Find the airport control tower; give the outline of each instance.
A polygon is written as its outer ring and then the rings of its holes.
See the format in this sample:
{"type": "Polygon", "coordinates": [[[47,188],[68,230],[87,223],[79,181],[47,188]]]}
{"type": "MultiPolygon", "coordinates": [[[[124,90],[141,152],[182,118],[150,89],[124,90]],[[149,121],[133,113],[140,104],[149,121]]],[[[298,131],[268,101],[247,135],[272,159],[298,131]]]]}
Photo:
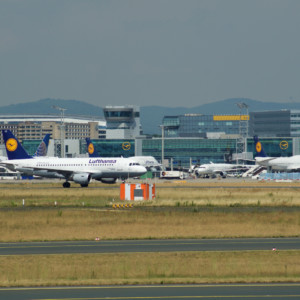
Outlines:
{"type": "Polygon", "coordinates": [[[140,112],[139,107],[135,106],[131,106],[105,106],[103,109],[104,115],[106,122],[107,126],[106,133],[106,139],[134,139],[142,135],[142,130],[140,122],[140,112]]]}

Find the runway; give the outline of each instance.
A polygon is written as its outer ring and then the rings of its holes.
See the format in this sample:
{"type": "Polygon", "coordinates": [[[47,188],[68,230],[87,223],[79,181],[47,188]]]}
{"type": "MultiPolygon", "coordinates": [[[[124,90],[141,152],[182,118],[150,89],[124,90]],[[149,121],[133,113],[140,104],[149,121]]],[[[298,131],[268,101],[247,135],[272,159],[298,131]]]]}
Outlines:
{"type": "Polygon", "coordinates": [[[131,299],[140,300],[148,299],[159,300],[182,300],[187,299],[192,300],[199,299],[203,300],[220,299],[236,300],[245,299],[275,299],[279,300],[296,299],[300,299],[300,284],[218,284],[214,285],[169,285],[131,286],[113,286],[79,287],[36,288],[16,288],[0,289],[0,299],[21,300],[41,300],[45,299],[52,300],[80,300],[87,299],[100,300],[104,299],[117,300],[127,300],[131,299]]]}
{"type": "Polygon", "coordinates": [[[0,255],[30,255],[55,254],[97,253],[140,252],[163,252],[186,251],[243,251],[266,250],[271,250],[275,248],[278,250],[300,250],[300,238],[241,238],[239,239],[191,239],[157,240],[138,240],[86,241],[39,242],[7,243],[0,243],[0,255]]]}

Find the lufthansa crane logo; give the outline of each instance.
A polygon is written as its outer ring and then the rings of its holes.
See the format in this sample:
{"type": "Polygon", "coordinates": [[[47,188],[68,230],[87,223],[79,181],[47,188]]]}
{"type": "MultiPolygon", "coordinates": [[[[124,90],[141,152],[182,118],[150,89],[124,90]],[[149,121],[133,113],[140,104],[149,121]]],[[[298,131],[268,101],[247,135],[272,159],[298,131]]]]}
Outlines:
{"type": "Polygon", "coordinates": [[[261,143],[259,142],[257,142],[256,147],[257,154],[258,153],[260,153],[262,149],[261,143]]]}
{"type": "Polygon", "coordinates": [[[88,152],[89,154],[93,154],[94,152],[94,147],[92,143],[91,142],[88,146],[88,152]]]}
{"type": "Polygon", "coordinates": [[[288,147],[288,142],[286,141],[281,141],[279,145],[281,146],[279,147],[283,150],[286,150],[288,147]]]}
{"type": "Polygon", "coordinates": [[[122,145],[122,149],[126,151],[130,150],[131,149],[131,145],[130,142],[124,142],[122,145]]]}
{"type": "Polygon", "coordinates": [[[13,138],[9,138],[6,143],[6,147],[8,151],[12,152],[16,150],[18,145],[16,140],[13,138]]]}

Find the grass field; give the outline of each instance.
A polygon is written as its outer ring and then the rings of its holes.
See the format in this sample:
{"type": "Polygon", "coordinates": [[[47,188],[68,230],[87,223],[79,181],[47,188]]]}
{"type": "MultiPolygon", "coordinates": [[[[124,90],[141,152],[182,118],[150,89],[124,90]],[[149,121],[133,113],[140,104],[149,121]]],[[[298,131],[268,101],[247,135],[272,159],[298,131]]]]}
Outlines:
{"type": "Polygon", "coordinates": [[[155,284],[178,283],[255,282],[298,282],[300,275],[300,251],[275,251],[218,252],[137,253],[98,254],[72,255],[13,256],[0,257],[0,286],[24,286],[41,285],[45,286],[78,285],[121,284],[155,284]]]}
{"type": "MultiPolygon", "coordinates": [[[[280,183],[281,188],[276,188],[275,183],[243,182],[233,183],[222,181],[222,188],[219,181],[205,181],[196,185],[187,183],[184,187],[176,183],[166,182],[157,185],[156,200],[135,202],[133,208],[113,209],[111,204],[119,202],[119,189],[112,186],[93,184],[88,189],[77,188],[63,189],[60,183],[47,183],[41,182],[0,183],[0,241],[93,240],[97,237],[103,239],[188,238],[259,237],[277,237],[300,236],[300,210],[299,183],[280,183]]],[[[247,251],[245,252],[217,252],[120,254],[5,256],[0,256],[0,285],[7,286],[109,284],[233,282],[249,282],[300,281],[300,251],[247,251]]]]}
{"type": "Polygon", "coordinates": [[[96,236],[105,239],[186,238],[212,238],[235,237],[273,237],[298,236],[300,232],[300,210],[293,211],[256,209],[252,210],[242,210],[230,209],[197,211],[180,209],[156,211],[140,209],[140,208],[112,210],[58,208],[56,209],[17,209],[0,210],[0,241],[4,242],[11,241],[31,241],[72,240],[94,240],[96,236]]]}

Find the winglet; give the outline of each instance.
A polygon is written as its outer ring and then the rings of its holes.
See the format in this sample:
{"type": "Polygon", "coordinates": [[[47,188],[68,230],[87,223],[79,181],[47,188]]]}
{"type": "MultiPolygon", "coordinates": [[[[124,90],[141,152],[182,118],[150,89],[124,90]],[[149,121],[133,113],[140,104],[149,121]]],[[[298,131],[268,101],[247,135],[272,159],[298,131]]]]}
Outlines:
{"type": "Polygon", "coordinates": [[[7,155],[9,160],[18,159],[27,159],[32,158],[25,150],[22,146],[18,140],[13,134],[10,130],[2,130],[3,137],[6,149],[7,155]]]}

